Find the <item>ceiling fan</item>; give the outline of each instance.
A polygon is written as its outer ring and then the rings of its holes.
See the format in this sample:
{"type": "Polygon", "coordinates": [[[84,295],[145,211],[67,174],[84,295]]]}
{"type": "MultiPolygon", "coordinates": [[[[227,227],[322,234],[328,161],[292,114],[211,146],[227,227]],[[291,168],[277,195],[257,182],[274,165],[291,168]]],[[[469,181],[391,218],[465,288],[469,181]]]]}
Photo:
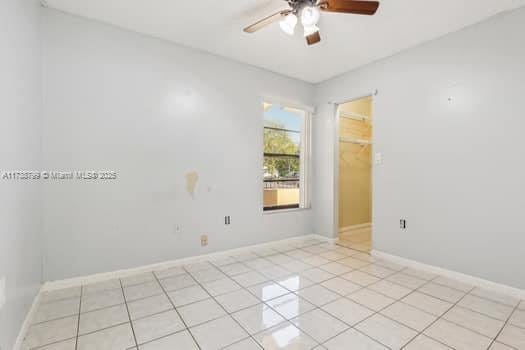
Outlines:
{"type": "Polygon", "coordinates": [[[253,33],[275,22],[280,21],[280,27],[286,34],[293,35],[299,16],[304,29],[304,35],[308,45],[312,45],[321,41],[318,24],[320,16],[320,11],[341,13],[367,15],[374,15],[379,7],[379,1],[341,0],[285,0],[288,4],[290,8],[278,12],[264,18],[244,28],[244,32],[253,33]]]}

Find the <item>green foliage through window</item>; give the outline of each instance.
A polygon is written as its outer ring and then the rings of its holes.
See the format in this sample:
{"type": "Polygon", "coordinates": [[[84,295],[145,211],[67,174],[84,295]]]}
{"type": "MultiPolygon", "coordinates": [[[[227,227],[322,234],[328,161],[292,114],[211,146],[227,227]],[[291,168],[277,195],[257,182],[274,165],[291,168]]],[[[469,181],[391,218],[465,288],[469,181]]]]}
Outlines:
{"type": "Polygon", "coordinates": [[[283,130],[285,126],[272,122],[264,128],[264,154],[265,152],[264,162],[265,178],[298,178],[300,167],[300,145],[297,141],[300,135],[295,131],[283,130]]]}

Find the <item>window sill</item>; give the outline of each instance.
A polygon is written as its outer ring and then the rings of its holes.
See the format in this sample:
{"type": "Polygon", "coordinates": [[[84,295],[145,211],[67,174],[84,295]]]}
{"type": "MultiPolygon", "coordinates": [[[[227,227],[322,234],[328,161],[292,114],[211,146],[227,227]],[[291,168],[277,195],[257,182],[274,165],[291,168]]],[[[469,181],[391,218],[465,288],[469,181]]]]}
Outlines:
{"type": "Polygon", "coordinates": [[[303,208],[298,208],[284,209],[280,209],[265,211],[263,209],[263,215],[272,215],[284,213],[289,213],[305,211],[308,211],[312,208],[310,207],[307,207],[303,208]]]}

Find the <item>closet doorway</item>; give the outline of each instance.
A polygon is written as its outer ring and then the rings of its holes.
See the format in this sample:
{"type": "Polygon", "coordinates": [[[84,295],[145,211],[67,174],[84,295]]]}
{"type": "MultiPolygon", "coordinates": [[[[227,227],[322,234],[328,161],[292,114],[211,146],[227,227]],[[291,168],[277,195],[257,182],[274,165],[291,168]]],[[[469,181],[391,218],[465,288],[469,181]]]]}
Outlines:
{"type": "Polygon", "coordinates": [[[337,177],[336,198],[338,238],[338,244],[365,252],[370,252],[372,244],[372,136],[373,129],[372,118],[372,96],[368,96],[339,105],[337,110],[338,140],[337,177]]]}

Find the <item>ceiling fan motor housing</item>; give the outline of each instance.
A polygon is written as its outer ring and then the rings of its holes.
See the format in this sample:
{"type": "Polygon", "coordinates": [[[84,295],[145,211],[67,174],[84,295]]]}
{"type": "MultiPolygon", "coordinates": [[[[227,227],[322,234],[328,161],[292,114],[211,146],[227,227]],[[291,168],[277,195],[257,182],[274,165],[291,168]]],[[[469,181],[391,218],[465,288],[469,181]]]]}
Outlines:
{"type": "Polygon", "coordinates": [[[292,9],[293,13],[297,14],[298,13],[305,7],[309,6],[310,7],[318,6],[318,1],[316,0],[285,0],[292,9]]]}

